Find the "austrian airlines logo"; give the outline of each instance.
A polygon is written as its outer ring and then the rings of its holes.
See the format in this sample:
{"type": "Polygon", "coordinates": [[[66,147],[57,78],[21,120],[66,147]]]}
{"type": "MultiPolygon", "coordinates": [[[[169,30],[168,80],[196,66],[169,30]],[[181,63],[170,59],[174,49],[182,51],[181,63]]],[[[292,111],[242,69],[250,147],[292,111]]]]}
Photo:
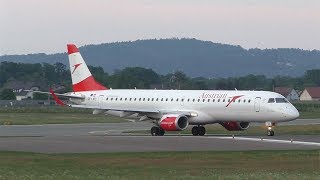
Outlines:
{"type": "MultiPolygon", "coordinates": [[[[239,98],[243,96],[244,95],[234,96],[233,96],[228,98],[228,94],[224,93],[226,94],[214,93],[205,93],[205,92],[202,94],[203,95],[198,98],[201,99],[199,98],[208,99],[225,99],[223,100],[228,99],[231,101],[227,102],[229,103],[224,107],[228,107],[231,103],[236,101],[239,98]],[[231,100],[230,99],[231,98],[231,100]]],[[[220,102],[219,100],[218,102],[220,102]]],[[[224,100],[223,102],[225,102],[224,100]]]]}
{"type": "Polygon", "coordinates": [[[243,96],[244,95],[239,95],[241,96],[233,96],[232,98],[226,106],[227,107],[233,102],[235,102],[235,100],[243,96]]]}
{"type": "Polygon", "coordinates": [[[73,65],[74,69],[72,73],[72,75],[75,71],[82,63],[77,64],[73,65]]]}

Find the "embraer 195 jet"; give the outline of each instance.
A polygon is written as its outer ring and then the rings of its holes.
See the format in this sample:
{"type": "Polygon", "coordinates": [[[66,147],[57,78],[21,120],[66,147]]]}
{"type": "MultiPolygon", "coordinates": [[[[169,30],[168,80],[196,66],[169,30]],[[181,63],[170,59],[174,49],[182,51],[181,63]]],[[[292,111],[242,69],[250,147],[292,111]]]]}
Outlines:
{"type": "Polygon", "coordinates": [[[193,136],[203,136],[206,132],[204,125],[218,123],[230,131],[239,131],[246,130],[251,122],[261,122],[267,124],[267,136],[273,136],[275,132],[271,129],[277,122],[290,121],[299,118],[299,113],[295,107],[283,96],[274,92],[262,91],[220,90],[151,90],[129,89],[110,89],[102,85],[96,81],[90,72],[77,47],[72,44],[68,44],[67,47],[73,87],[73,92],[62,94],[55,94],[51,89],[50,91],[57,103],[61,105],[66,105],[76,108],[86,108],[93,109],[93,114],[99,114],[101,113],[120,117],[128,119],[135,119],[139,121],[144,121],[149,120],[155,124],[151,129],[151,136],[163,136],[166,131],[182,131],[187,129],[189,125],[193,125],[192,132],[193,136]],[[62,97],[69,98],[71,104],[66,104],[57,97],[62,97]]]}

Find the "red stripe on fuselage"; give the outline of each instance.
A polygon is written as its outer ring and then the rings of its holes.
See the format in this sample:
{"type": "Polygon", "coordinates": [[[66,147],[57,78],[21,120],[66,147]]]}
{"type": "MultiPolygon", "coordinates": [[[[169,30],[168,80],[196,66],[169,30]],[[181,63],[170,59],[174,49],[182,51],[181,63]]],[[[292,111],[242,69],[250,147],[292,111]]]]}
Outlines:
{"type": "Polygon", "coordinates": [[[93,77],[94,76],[89,76],[89,77],[80,82],[76,84],[73,84],[73,90],[74,92],[85,91],[104,90],[106,90],[109,89],[105,87],[96,81],[95,80],[93,77]]]}

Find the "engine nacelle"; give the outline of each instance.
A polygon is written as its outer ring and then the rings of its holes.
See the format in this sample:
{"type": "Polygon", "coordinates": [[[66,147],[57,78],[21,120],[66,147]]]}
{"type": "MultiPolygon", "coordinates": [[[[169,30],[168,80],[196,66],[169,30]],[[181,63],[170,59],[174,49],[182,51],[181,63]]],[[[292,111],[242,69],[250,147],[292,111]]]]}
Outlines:
{"type": "Polygon", "coordinates": [[[160,119],[159,124],[159,125],[163,130],[168,131],[180,131],[184,130],[188,127],[189,123],[189,121],[187,117],[183,115],[171,114],[166,114],[160,119]]]}
{"type": "Polygon", "coordinates": [[[239,122],[233,121],[229,121],[227,122],[220,122],[220,123],[223,127],[229,131],[240,131],[248,129],[250,123],[248,122],[239,122]]]}

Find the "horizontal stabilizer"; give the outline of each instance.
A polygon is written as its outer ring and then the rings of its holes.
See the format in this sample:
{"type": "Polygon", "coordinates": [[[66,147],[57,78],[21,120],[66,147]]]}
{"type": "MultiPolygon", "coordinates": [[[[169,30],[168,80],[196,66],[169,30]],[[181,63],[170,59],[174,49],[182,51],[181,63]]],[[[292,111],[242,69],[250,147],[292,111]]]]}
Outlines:
{"type": "MultiPolygon", "coordinates": [[[[55,93],[56,96],[66,98],[80,99],[84,99],[86,98],[82,95],[78,94],[63,94],[55,93]]],[[[39,91],[29,90],[25,90],[23,91],[30,92],[43,94],[47,94],[52,95],[52,93],[50,92],[39,91]]]]}

